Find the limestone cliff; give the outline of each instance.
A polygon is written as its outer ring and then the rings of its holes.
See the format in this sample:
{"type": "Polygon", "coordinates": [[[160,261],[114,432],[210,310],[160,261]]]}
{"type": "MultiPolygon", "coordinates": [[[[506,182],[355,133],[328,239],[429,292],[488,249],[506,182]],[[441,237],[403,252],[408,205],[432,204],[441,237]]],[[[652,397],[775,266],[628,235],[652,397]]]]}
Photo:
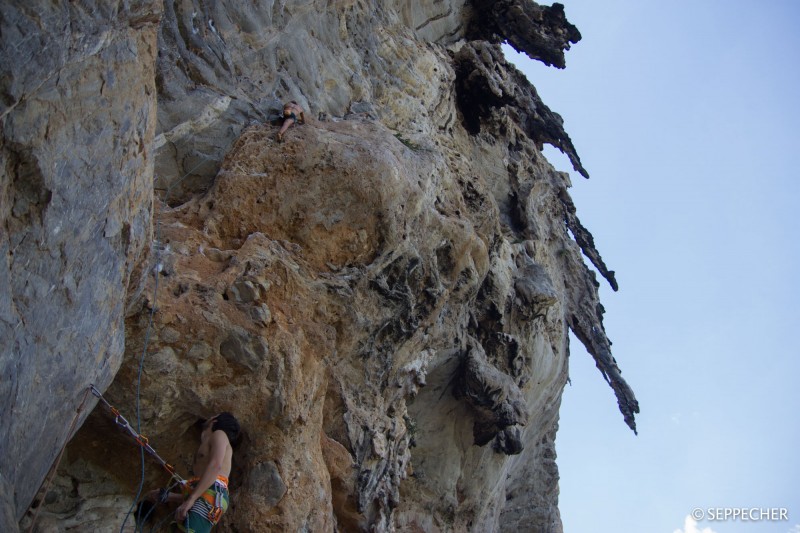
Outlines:
{"type": "MultiPolygon", "coordinates": [[[[568,330],[575,331],[612,387],[630,428],[639,406],[615,363],[604,331],[595,275],[583,262],[584,255],[616,290],[616,281],[575,213],[568,174],[555,171],[540,153],[545,142],[565,151],[578,173],[588,177],[558,115],[547,108],[528,81],[504,59],[498,43],[504,40],[547,64],[564,67],[564,51],[581,37],[558,3],[549,8],[526,1],[269,1],[85,2],[0,6],[2,37],[2,249],[4,253],[2,319],[2,524],[7,531],[29,527],[35,512],[37,531],[119,530],[141,479],[139,453],[100,405],[84,391],[93,382],[130,418],[140,406],[143,434],[187,477],[196,440],[195,420],[222,410],[235,411],[244,428],[231,477],[234,499],[219,531],[561,531],[554,444],[561,394],[568,375],[568,330]],[[283,144],[275,141],[281,103],[294,98],[307,110],[308,123],[290,128],[283,144]],[[47,495],[37,490],[68,438],[72,419],[82,428],[73,436],[47,495]]],[[[145,486],[164,484],[163,471],[147,459],[145,486]]]]}
{"type": "Polygon", "coordinates": [[[66,439],[71,419],[91,380],[105,389],[121,366],[124,350],[124,308],[140,283],[136,267],[142,265],[151,242],[153,154],[152,143],[156,126],[155,63],[159,14],[156,2],[131,5],[127,2],[101,9],[83,2],[55,6],[52,2],[3,2],[0,6],[0,205],[0,347],[0,403],[0,529],[13,532],[66,439]]]}

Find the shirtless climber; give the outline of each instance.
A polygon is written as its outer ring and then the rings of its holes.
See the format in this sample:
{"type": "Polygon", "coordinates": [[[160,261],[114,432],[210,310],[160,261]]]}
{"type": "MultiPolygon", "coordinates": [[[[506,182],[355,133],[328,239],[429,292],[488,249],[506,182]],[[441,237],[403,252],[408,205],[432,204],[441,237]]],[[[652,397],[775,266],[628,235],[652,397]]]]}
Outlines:
{"type": "Polygon", "coordinates": [[[292,100],[284,105],[283,110],[283,124],[277,136],[277,141],[282,142],[286,131],[290,126],[296,123],[302,124],[305,123],[304,110],[298,105],[296,101],[292,100]]]}
{"type": "Polygon", "coordinates": [[[189,533],[207,533],[217,524],[229,505],[228,478],[231,470],[233,450],[231,444],[239,437],[240,427],[238,421],[231,413],[223,412],[203,422],[199,448],[196,453],[192,472],[201,475],[189,480],[183,490],[183,494],[175,493],[160,494],[159,489],[147,493],[147,499],[154,502],[160,499],[169,503],[181,503],[175,512],[175,520],[172,531],[180,530],[189,533]]]}

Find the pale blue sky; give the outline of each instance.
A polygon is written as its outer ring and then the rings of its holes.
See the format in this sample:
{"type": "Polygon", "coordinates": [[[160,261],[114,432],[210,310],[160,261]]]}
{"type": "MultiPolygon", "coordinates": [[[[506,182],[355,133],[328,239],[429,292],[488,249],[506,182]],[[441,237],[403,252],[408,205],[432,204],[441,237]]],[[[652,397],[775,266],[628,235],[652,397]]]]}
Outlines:
{"type": "MultiPolygon", "coordinates": [[[[800,248],[795,234],[800,222],[800,1],[680,0],[563,0],[568,19],[580,29],[584,39],[567,52],[567,69],[557,70],[506,52],[535,85],[545,103],[564,118],[565,126],[592,178],[587,181],[570,171],[578,214],[592,233],[607,264],[616,271],[621,291],[601,290],[614,355],[641,403],[638,438],[624,425],[612,392],[577,341],[572,340],[571,385],[565,392],[557,446],[561,493],[560,506],[566,533],[800,533],[800,426],[800,360],[795,336],[800,330],[798,267],[800,248]],[[713,507],[788,507],[789,522],[700,521],[695,529],[684,525],[693,508],[713,507]]],[[[567,161],[548,150],[548,158],[561,170],[569,170],[567,161]]]]}

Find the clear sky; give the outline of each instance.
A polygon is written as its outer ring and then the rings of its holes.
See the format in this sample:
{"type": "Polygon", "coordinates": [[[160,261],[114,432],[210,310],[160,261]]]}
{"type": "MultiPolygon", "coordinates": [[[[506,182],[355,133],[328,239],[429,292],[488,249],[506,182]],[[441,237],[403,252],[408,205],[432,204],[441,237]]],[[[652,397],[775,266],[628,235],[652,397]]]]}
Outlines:
{"type": "Polygon", "coordinates": [[[613,394],[578,341],[572,339],[571,384],[565,391],[556,445],[561,479],[560,507],[566,533],[800,533],[800,360],[795,334],[800,333],[800,244],[796,235],[800,220],[800,0],[602,0],[563,0],[568,19],[579,28],[584,38],[567,52],[567,69],[549,68],[507,50],[507,54],[536,86],[545,103],[564,118],[566,127],[592,179],[582,179],[555,150],[545,153],[557,168],[570,171],[578,215],[591,232],[608,266],[616,271],[621,291],[601,288],[606,324],[617,361],[641,403],[638,438],[626,428],[613,394]],[[787,508],[789,521],[708,520],[709,508],[787,508]],[[705,516],[697,522],[688,517],[698,507],[705,516]]]}

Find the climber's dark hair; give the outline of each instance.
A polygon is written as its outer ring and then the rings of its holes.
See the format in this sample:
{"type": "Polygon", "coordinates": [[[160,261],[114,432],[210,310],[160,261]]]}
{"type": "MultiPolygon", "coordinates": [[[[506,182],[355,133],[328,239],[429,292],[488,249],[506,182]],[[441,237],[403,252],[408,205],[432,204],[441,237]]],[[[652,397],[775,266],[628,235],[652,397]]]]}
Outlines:
{"type": "Polygon", "coordinates": [[[222,412],[216,416],[212,425],[212,431],[220,430],[225,432],[231,444],[235,443],[238,440],[241,430],[239,423],[232,413],[228,412],[222,412]]]}

